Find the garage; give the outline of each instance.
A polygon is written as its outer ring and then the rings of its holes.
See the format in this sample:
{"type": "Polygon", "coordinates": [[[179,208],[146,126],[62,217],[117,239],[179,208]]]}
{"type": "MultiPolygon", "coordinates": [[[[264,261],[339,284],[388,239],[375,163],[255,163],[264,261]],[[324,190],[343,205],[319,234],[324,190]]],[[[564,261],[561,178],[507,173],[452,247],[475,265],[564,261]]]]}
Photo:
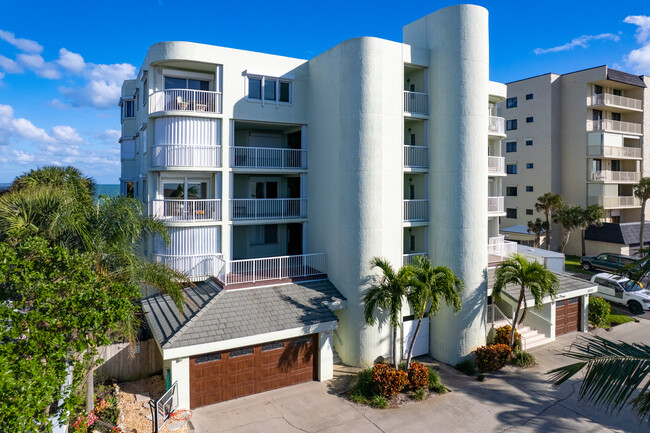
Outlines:
{"type": "Polygon", "coordinates": [[[555,333],[556,336],[578,331],[580,328],[580,298],[578,297],[556,301],[556,310],[555,333]]]}
{"type": "Polygon", "coordinates": [[[310,335],[304,337],[272,342],[254,346],[190,357],[190,409],[203,406],[317,379],[318,335],[310,335]]]}

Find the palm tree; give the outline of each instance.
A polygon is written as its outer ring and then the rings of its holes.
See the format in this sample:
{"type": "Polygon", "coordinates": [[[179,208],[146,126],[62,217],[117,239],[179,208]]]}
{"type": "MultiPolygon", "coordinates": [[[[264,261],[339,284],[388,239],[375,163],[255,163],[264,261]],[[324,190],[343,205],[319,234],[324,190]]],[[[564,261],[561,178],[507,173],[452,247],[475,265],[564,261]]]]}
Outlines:
{"type": "Polygon", "coordinates": [[[548,270],[545,266],[535,261],[530,261],[520,254],[516,252],[511,258],[504,261],[498,265],[495,271],[495,281],[493,289],[493,295],[496,300],[500,300],[503,292],[508,284],[513,284],[520,287],[520,291],[512,327],[512,331],[510,337],[510,346],[514,349],[514,338],[516,326],[524,321],[527,312],[526,289],[528,289],[534,298],[536,309],[542,309],[543,305],[543,299],[547,296],[555,297],[559,286],[559,281],[557,277],[553,272],[548,270]],[[523,305],[523,312],[519,318],[519,312],[523,305]]]}
{"type": "Polygon", "coordinates": [[[582,256],[586,256],[585,237],[585,232],[588,227],[594,226],[601,227],[603,224],[602,220],[605,216],[604,208],[599,205],[589,205],[583,211],[583,216],[580,221],[581,237],[582,256]]]}
{"type": "Polygon", "coordinates": [[[650,178],[644,176],[639,182],[639,183],[633,186],[634,192],[634,196],[641,199],[642,203],[641,210],[640,224],[639,245],[639,250],[643,250],[643,238],[645,222],[645,210],[648,199],[650,199],[650,178]]]}
{"type": "Polygon", "coordinates": [[[548,246],[548,233],[549,229],[547,221],[542,221],[539,217],[534,221],[528,221],[527,226],[528,224],[528,233],[535,233],[535,247],[538,248],[541,243],[541,233],[544,232],[546,233],[547,241],[548,246]]]}
{"type": "Polygon", "coordinates": [[[580,206],[564,205],[557,209],[553,219],[554,222],[562,226],[562,233],[561,252],[564,253],[569,240],[571,232],[584,226],[584,210],[580,206]]]}
{"type": "Polygon", "coordinates": [[[464,282],[454,274],[448,267],[442,266],[433,267],[428,257],[424,256],[416,256],[412,267],[416,282],[408,292],[407,298],[413,309],[414,315],[418,320],[414,335],[409,347],[407,355],[407,369],[410,366],[414,345],[420,330],[422,319],[426,317],[434,316],[440,309],[443,299],[448,306],[452,307],[455,313],[461,310],[462,304],[461,294],[464,289],[464,282]],[[425,309],[429,305],[429,310],[425,309]]]}
{"type": "Polygon", "coordinates": [[[385,258],[374,257],[370,263],[371,269],[378,269],[382,272],[375,284],[368,289],[363,297],[365,321],[370,325],[374,325],[378,321],[375,317],[375,311],[379,309],[388,314],[388,318],[393,332],[393,362],[396,369],[398,366],[398,348],[397,330],[401,325],[401,315],[403,300],[407,294],[409,288],[415,284],[413,277],[413,272],[411,266],[403,266],[396,272],[385,258]]]}
{"type": "Polygon", "coordinates": [[[561,195],[548,192],[538,198],[535,206],[536,212],[541,212],[545,214],[546,223],[548,227],[546,237],[546,249],[550,251],[551,231],[551,221],[553,213],[563,205],[563,200],[561,195]]]}
{"type": "Polygon", "coordinates": [[[639,343],[630,344],[623,342],[615,343],[598,336],[592,336],[583,338],[572,344],[571,350],[562,353],[568,357],[576,359],[580,361],[549,371],[554,386],[559,386],[584,369],[585,370],[578,396],[579,399],[604,408],[609,412],[620,412],[622,408],[631,403],[634,411],[641,419],[650,422],[650,384],[646,379],[650,372],[650,346],[639,343]],[[634,392],[640,388],[639,394],[633,397],[634,392]]]}

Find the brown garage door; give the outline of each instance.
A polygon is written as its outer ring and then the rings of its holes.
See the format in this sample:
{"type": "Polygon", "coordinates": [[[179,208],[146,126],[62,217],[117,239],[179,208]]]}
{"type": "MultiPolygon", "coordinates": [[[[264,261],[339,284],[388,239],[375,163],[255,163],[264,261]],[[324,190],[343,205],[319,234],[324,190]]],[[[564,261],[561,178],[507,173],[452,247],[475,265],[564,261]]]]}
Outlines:
{"type": "Polygon", "coordinates": [[[317,335],[313,335],[294,339],[273,342],[260,345],[201,355],[190,358],[190,403],[191,409],[256,393],[317,379],[317,335]]]}
{"type": "Polygon", "coordinates": [[[556,301],[556,336],[562,335],[568,333],[578,331],[580,323],[580,298],[577,297],[569,299],[556,301]]]}

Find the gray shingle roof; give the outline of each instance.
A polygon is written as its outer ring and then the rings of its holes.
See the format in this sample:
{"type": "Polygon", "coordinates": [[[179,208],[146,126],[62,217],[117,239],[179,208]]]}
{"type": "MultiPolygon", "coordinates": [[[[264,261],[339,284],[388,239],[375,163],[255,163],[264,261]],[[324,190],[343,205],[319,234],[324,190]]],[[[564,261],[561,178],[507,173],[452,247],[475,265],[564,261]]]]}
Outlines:
{"type": "Polygon", "coordinates": [[[645,88],[646,86],[641,76],[635,75],[621,71],[616,70],[609,68],[607,70],[607,79],[623,83],[645,88]]]}
{"type": "MultiPolygon", "coordinates": [[[[567,274],[556,274],[560,283],[560,287],[558,291],[558,295],[563,294],[568,295],[573,291],[593,288],[597,288],[596,284],[586,280],[570,276],[567,274]]],[[[515,300],[519,298],[520,287],[510,284],[506,286],[505,293],[515,300]]],[[[488,269],[488,284],[489,290],[493,288],[495,280],[495,268],[488,269]]],[[[532,294],[529,289],[526,289],[525,294],[527,300],[529,301],[533,299],[532,294]]]]}
{"type": "Polygon", "coordinates": [[[278,331],[298,328],[338,320],[331,309],[343,308],[345,299],[328,280],[243,289],[223,290],[208,280],[197,284],[195,288],[185,288],[186,299],[182,315],[175,306],[169,296],[157,295],[144,298],[142,304],[148,322],[156,339],[163,348],[174,348],[227,340],[278,331]]]}
{"type": "MultiPolygon", "coordinates": [[[[593,226],[588,228],[585,233],[585,239],[589,240],[634,246],[639,246],[639,236],[640,222],[632,222],[630,223],[604,223],[602,227],[597,227],[593,226]]],[[[644,231],[644,243],[650,242],[650,230],[644,231]]],[[[646,226],[650,226],[649,222],[646,220],[646,226]]]]}

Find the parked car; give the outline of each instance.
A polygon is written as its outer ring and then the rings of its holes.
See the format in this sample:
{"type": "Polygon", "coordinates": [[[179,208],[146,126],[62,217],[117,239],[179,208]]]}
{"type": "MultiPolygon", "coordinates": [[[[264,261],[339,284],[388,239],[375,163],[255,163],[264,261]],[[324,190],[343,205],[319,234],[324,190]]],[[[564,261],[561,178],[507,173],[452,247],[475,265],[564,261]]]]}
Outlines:
{"type": "MultiPolygon", "coordinates": [[[[599,269],[616,272],[621,268],[632,263],[637,260],[634,257],[611,253],[602,253],[596,256],[583,256],[580,260],[581,267],[585,270],[589,271],[593,269],[599,269]]],[[[625,277],[630,277],[630,271],[626,270],[621,274],[625,277]]],[[[635,268],[631,271],[636,272],[639,268],[635,268]]]]}
{"type": "Polygon", "coordinates": [[[600,273],[593,276],[591,281],[598,284],[598,291],[596,296],[601,297],[613,303],[626,306],[631,313],[638,314],[645,310],[650,310],[650,290],[644,289],[642,285],[622,276],[609,273],[600,273]]]}

